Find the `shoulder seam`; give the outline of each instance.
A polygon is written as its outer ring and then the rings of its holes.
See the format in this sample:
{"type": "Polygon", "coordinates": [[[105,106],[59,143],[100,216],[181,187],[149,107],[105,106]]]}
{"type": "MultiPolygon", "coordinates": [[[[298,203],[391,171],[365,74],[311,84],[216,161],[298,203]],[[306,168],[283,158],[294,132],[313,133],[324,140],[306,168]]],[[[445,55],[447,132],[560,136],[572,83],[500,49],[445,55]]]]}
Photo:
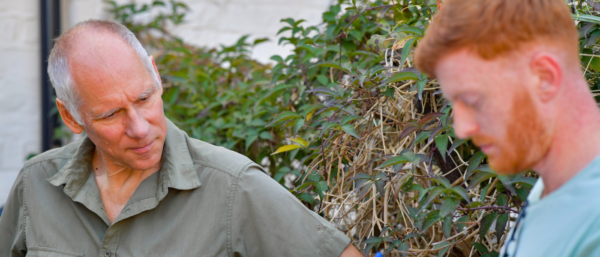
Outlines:
{"type": "Polygon", "coordinates": [[[242,174],[245,174],[244,170],[253,165],[253,161],[242,166],[242,168],[237,170],[238,171],[237,176],[232,176],[234,179],[232,183],[229,188],[229,194],[227,204],[228,205],[227,210],[227,230],[226,234],[227,242],[227,250],[229,256],[233,256],[232,228],[232,222],[233,204],[235,200],[235,194],[237,190],[240,178],[242,174]]]}
{"type": "MultiPolygon", "coordinates": [[[[238,168],[241,167],[246,167],[254,163],[250,160],[248,160],[244,162],[240,165],[234,169],[227,169],[218,164],[210,162],[208,162],[200,160],[192,160],[194,164],[201,165],[216,169],[217,170],[225,173],[229,175],[229,176],[236,177],[236,176],[235,172],[231,172],[233,171],[231,170],[240,172],[242,171],[238,168]]],[[[237,177],[239,177],[238,173],[237,177]]]]}
{"type": "Polygon", "coordinates": [[[26,169],[33,165],[43,162],[52,160],[61,159],[71,159],[74,157],[72,156],[59,156],[57,157],[49,157],[43,158],[39,160],[33,161],[35,162],[30,162],[26,163],[26,165],[22,168],[25,169],[26,169]]]}

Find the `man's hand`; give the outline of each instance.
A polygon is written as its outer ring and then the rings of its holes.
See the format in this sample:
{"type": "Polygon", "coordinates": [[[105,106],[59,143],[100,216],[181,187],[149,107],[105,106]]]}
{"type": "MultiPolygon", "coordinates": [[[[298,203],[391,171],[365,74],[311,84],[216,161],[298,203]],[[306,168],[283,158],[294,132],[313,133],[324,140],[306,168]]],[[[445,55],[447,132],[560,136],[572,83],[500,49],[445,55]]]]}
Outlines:
{"type": "Polygon", "coordinates": [[[340,256],[341,257],[361,257],[363,256],[351,243],[342,253],[340,256]]]}

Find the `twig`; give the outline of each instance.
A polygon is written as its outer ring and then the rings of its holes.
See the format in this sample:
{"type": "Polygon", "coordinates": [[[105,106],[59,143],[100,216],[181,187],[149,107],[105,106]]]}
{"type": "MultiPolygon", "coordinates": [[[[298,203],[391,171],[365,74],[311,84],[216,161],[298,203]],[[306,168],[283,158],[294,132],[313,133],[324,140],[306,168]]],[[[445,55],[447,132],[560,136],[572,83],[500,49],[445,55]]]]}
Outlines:
{"type": "Polygon", "coordinates": [[[486,206],[488,207],[484,207],[466,208],[457,208],[457,210],[465,211],[484,210],[499,210],[510,211],[516,213],[520,213],[516,210],[512,209],[508,207],[502,206],[486,206]]]}

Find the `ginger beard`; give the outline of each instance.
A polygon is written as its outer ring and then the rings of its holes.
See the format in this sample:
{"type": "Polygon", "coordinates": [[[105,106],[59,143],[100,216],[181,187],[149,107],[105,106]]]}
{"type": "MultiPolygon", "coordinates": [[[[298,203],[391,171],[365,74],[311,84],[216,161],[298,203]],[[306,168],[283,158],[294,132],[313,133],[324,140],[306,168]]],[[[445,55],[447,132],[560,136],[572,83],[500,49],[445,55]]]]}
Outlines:
{"type": "Polygon", "coordinates": [[[530,95],[525,91],[521,90],[515,94],[515,98],[512,104],[511,114],[507,121],[505,133],[501,139],[485,135],[476,135],[472,137],[476,145],[491,144],[497,147],[498,151],[488,154],[488,158],[491,168],[496,171],[503,174],[515,174],[530,169],[544,157],[548,151],[550,143],[550,135],[536,108],[530,95]]]}

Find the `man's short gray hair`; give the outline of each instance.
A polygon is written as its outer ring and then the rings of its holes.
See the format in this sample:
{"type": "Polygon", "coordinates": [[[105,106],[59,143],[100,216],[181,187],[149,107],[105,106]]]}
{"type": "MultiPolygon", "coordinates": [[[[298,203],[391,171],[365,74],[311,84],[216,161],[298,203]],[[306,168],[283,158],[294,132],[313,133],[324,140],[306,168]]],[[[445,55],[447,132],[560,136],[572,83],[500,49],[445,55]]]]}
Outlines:
{"type": "Polygon", "coordinates": [[[133,33],[123,25],[115,22],[103,20],[89,20],[79,23],[68,30],[55,40],[55,45],[50,54],[48,62],[48,72],[49,76],[58,98],[64,103],[66,108],[78,124],[84,125],[79,110],[80,103],[74,88],[74,83],[69,68],[68,58],[73,42],[77,40],[75,31],[82,29],[100,32],[107,32],[119,36],[126,43],[133,48],[148,71],[152,76],[156,83],[157,87],[161,86],[158,76],[146,51],[133,33]]]}

